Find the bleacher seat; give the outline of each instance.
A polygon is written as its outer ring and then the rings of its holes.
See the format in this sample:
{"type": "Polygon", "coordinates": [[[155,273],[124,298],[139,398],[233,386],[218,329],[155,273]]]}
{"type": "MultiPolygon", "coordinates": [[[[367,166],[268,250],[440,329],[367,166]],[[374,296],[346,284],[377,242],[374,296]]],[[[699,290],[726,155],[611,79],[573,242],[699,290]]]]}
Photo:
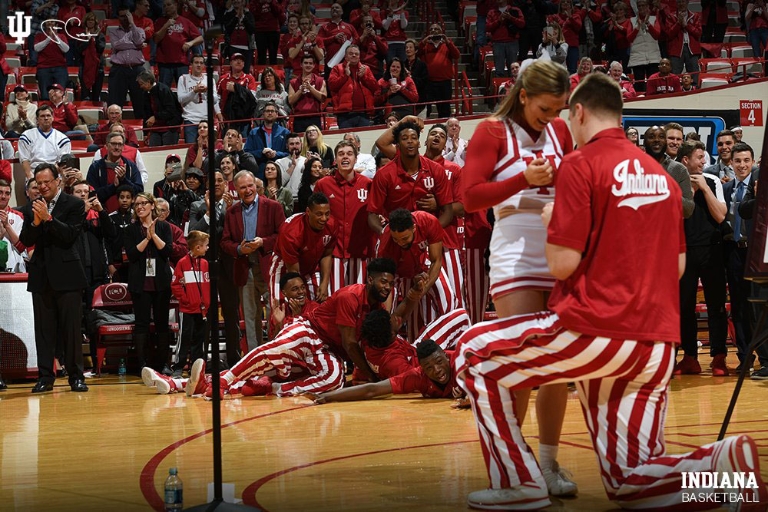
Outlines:
{"type": "Polygon", "coordinates": [[[728,85],[730,80],[731,74],[709,73],[699,73],[699,89],[703,89],[722,86],[723,85],[728,85]]]}
{"type": "Polygon", "coordinates": [[[746,44],[740,44],[731,48],[731,58],[747,58],[754,57],[753,50],[751,46],[746,44]]]}
{"type": "Polygon", "coordinates": [[[733,66],[730,59],[716,58],[711,58],[709,59],[700,59],[699,61],[700,67],[702,72],[713,74],[713,73],[722,74],[728,74],[733,72],[733,66]]]}
{"type": "Polygon", "coordinates": [[[757,58],[734,58],[732,61],[734,65],[734,72],[743,74],[745,73],[759,76],[763,76],[763,65],[757,58]]]}

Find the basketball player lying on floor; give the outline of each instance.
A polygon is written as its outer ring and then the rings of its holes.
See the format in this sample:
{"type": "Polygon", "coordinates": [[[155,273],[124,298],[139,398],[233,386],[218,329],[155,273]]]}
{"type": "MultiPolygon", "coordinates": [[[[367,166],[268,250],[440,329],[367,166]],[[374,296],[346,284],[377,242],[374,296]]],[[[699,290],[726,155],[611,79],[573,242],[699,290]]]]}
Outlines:
{"type": "MultiPolygon", "coordinates": [[[[419,367],[410,369],[406,372],[378,382],[345,388],[323,393],[304,393],[316,404],[323,404],[333,402],[366,400],[393,394],[402,394],[421,393],[424,398],[450,398],[461,399],[466,395],[457,384],[453,368],[456,353],[452,350],[444,351],[434,340],[425,339],[416,348],[419,367]]],[[[463,402],[459,406],[466,406],[463,402]]]]}
{"type": "MultiPolygon", "coordinates": [[[[308,299],[306,284],[299,273],[291,272],[283,275],[280,282],[283,300],[273,299],[269,328],[269,333],[279,333],[284,327],[304,318],[310,312],[320,305],[316,302],[308,299]]],[[[205,366],[200,358],[201,363],[190,368],[190,378],[169,378],[146,366],[142,371],[142,378],[147,387],[156,387],[159,394],[166,394],[186,391],[188,396],[203,395],[211,379],[205,375],[205,366]],[[189,380],[195,381],[190,385],[189,380]]],[[[254,388],[256,379],[249,383],[243,381],[240,387],[245,387],[241,393],[246,394],[254,388]]]]}
{"type": "MultiPolygon", "coordinates": [[[[274,392],[279,396],[292,396],[308,392],[326,392],[341,387],[345,380],[342,360],[349,358],[359,368],[366,379],[376,380],[375,375],[368,366],[358,341],[365,316],[369,311],[379,309],[390,309],[394,298],[393,289],[396,265],[391,259],[378,258],[369,262],[367,283],[346,286],[333,295],[303,319],[283,329],[274,340],[251,351],[230,369],[220,374],[222,397],[231,386],[254,376],[263,376],[260,381],[264,394],[274,392]],[[267,374],[274,371],[278,380],[287,380],[297,368],[309,375],[274,386],[267,374]]],[[[424,292],[424,278],[415,279],[405,298],[396,308],[391,318],[395,328],[420,300],[424,292]]],[[[206,396],[210,396],[212,391],[210,385],[206,390],[206,396]]]]}

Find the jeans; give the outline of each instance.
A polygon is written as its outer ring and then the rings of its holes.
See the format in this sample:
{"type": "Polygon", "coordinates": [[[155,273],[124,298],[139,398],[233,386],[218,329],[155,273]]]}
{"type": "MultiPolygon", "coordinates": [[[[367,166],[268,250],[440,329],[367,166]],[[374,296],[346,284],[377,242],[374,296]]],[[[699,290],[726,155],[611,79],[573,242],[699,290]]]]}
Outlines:
{"type": "MultiPolygon", "coordinates": [[[[452,80],[447,80],[445,81],[428,81],[427,86],[427,96],[430,101],[438,101],[437,106],[438,117],[443,118],[447,118],[451,116],[451,105],[450,101],[452,98],[452,80]]],[[[431,105],[428,105],[427,110],[429,115],[431,105]]]]}
{"type": "Polygon", "coordinates": [[[178,129],[174,129],[167,131],[155,132],[151,132],[149,136],[149,146],[154,147],[170,145],[174,145],[178,143],[179,138],[179,134],[178,129]]]}
{"type": "Polygon", "coordinates": [[[144,93],[140,88],[136,79],[139,73],[144,70],[143,64],[131,67],[119,65],[113,65],[110,70],[108,81],[109,88],[108,101],[109,105],[115,104],[123,107],[126,102],[126,95],[130,93],[130,100],[138,117],[140,117],[143,111],[144,93]]]}
{"type": "Polygon", "coordinates": [[[397,41],[398,42],[390,42],[388,45],[387,63],[390,63],[395,56],[400,59],[401,63],[406,61],[407,58],[405,54],[405,43],[397,41]]]}
{"type": "Polygon", "coordinates": [[[293,132],[297,133],[301,133],[305,132],[308,127],[313,125],[318,127],[322,127],[321,122],[321,116],[295,116],[293,122],[293,132]]]}
{"type": "Polygon", "coordinates": [[[635,66],[631,68],[634,75],[634,87],[637,93],[641,93],[646,91],[647,78],[658,71],[658,64],[648,64],[640,66],[635,66]]]}
{"type": "Polygon", "coordinates": [[[372,126],[373,122],[369,115],[366,113],[361,113],[351,112],[344,114],[337,114],[337,122],[340,129],[359,127],[365,127],[372,126]]]}
{"type": "Polygon", "coordinates": [[[183,120],[184,127],[183,127],[185,143],[193,143],[197,141],[198,133],[198,123],[193,123],[187,120],[183,120]]]}
{"type": "Polygon", "coordinates": [[[184,64],[158,64],[159,72],[159,82],[166,84],[169,87],[173,87],[174,83],[183,75],[189,72],[189,66],[184,64]]]}
{"type": "Polygon", "coordinates": [[[672,74],[679,75],[683,72],[683,68],[687,72],[691,74],[694,84],[698,84],[699,61],[700,55],[694,55],[692,54],[688,45],[684,45],[682,55],[678,57],[676,56],[670,56],[670,58],[672,69],[672,74]]]}
{"type": "MultiPolygon", "coordinates": [[[[479,49],[487,44],[486,28],[486,24],[487,16],[482,15],[478,15],[476,22],[476,43],[474,49],[474,53],[473,58],[475,62],[479,61],[479,49]]],[[[479,63],[478,66],[479,66],[483,63],[479,63]]]]}
{"type": "Polygon", "coordinates": [[[493,43],[493,56],[495,68],[495,76],[500,77],[505,77],[509,76],[509,70],[513,62],[516,62],[519,51],[519,41],[512,41],[514,42],[493,43]]]}
{"type": "Polygon", "coordinates": [[[269,53],[269,65],[277,65],[277,55],[280,36],[280,32],[267,32],[257,31],[255,35],[255,44],[256,42],[258,64],[262,65],[266,64],[267,57],[267,53],[269,53]]]}
{"type": "Polygon", "coordinates": [[[753,57],[757,58],[761,58],[766,48],[768,48],[768,28],[761,27],[759,28],[750,30],[747,35],[747,39],[753,50],[753,57]]]}
{"type": "Polygon", "coordinates": [[[579,57],[579,47],[569,46],[566,58],[566,66],[570,75],[576,72],[578,67],[579,57]]]}
{"type": "Polygon", "coordinates": [[[68,80],[68,73],[66,67],[54,67],[50,68],[38,68],[36,75],[39,89],[39,95],[41,100],[48,100],[48,89],[52,84],[57,83],[65,87],[68,80]]]}

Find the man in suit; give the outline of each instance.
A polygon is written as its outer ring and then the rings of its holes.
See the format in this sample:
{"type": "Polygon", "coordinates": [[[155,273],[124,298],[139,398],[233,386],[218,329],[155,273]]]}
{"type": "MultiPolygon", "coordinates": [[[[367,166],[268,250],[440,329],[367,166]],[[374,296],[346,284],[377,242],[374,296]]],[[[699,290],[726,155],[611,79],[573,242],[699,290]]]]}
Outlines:
{"type": "Polygon", "coordinates": [[[176,95],[169,86],[163,83],[156,82],[153,74],[148,71],[142,71],[137,78],[139,86],[145,93],[143,104],[143,117],[145,128],[152,129],[149,135],[149,146],[153,147],[177,144],[179,139],[179,127],[182,123],[182,110],[176,95]]]}
{"type": "Polygon", "coordinates": [[[257,180],[250,171],[239,171],[234,180],[240,201],[226,211],[223,234],[221,245],[222,251],[234,259],[232,278],[234,283],[240,290],[240,299],[242,303],[249,349],[253,349],[262,344],[263,336],[261,325],[263,305],[262,297],[268,290],[266,279],[269,275],[270,256],[277,240],[279,228],[285,221],[284,209],[279,203],[257,194],[257,180]]]}
{"type": "Polygon", "coordinates": [[[20,237],[21,242],[27,247],[36,246],[28,267],[28,291],[32,293],[39,378],[31,392],[38,393],[52,390],[55,379],[54,360],[58,339],[62,342],[65,355],[65,367],[69,376],[69,382],[72,392],[88,392],[83,373],[81,324],[82,310],[81,296],[88,283],[76,246],[85,218],[85,208],[82,199],[64,194],[60,188],[60,178],[56,164],[43,163],[36,168],[34,176],[42,196],[23,208],[24,221],[20,237]]]}
{"type": "MultiPolygon", "coordinates": [[[[239,312],[240,308],[239,291],[233,280],[234,258],[219,250],[219,259],[221,272],[219,272],[218,291],[222,313],[224,320],[227,357],[227,363],[230,368],[241,358],[238,351],[240,338],[239,321],[239,312]]],[[[222,173],[218,170],[215,175],[215,199],[214,204],[216,221],[215,226],[217,240],[221,241],[223,236],[226,210],[233,205],[232,195],[228,193],[228,185],[222,173]]],[[[207,192],[205,198],[192,204],[190,212],[189,231],[196,230],[210,233],[211,215],[211,206],[207,192]]],[[[205,256],[210,262],[210,252],[205,256]]]]}
{"type": "Polygon", "coordinates": [[[723,183],[723,193],[727,208],[726,221],[723,225],[724,231],[724,257],[731,307],[731,316],[736,332],[736,342],[740,364],[748,364],[748,347],[752,337],[750,307],[749,303],[750,283],[744,280],[744,272],[747,261],[748,242],[747,237],[751,230],[752,221],[743,219],[739,212],[739,207],[746,197],[747,190],[754,180],[752,174],[753,150],[748,144],[741,142],[731,146],[729,153],[729,162],[736,178],[723,183]]]}

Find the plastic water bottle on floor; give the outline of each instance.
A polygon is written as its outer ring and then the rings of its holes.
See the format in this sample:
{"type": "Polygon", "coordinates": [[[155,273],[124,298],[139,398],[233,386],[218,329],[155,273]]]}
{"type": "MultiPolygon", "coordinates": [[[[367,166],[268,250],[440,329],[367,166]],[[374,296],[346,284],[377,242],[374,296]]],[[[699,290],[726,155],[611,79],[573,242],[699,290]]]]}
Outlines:
{"type": "Polygon", "coordinates": [[[121,359],[119,364],[118,371],[119,380],[123,383],[126,379],[127,370],[126,369],[125,359],[121,359]]]}
{"type": "Polygon", "coordinates": [[[164,489],[165,503],[165,508],[166,512],[171,511],[181,511],[183,507],[183,484],[177,473],[177,468],[169,468],[169,475],[166,480],[164,489]]]}

